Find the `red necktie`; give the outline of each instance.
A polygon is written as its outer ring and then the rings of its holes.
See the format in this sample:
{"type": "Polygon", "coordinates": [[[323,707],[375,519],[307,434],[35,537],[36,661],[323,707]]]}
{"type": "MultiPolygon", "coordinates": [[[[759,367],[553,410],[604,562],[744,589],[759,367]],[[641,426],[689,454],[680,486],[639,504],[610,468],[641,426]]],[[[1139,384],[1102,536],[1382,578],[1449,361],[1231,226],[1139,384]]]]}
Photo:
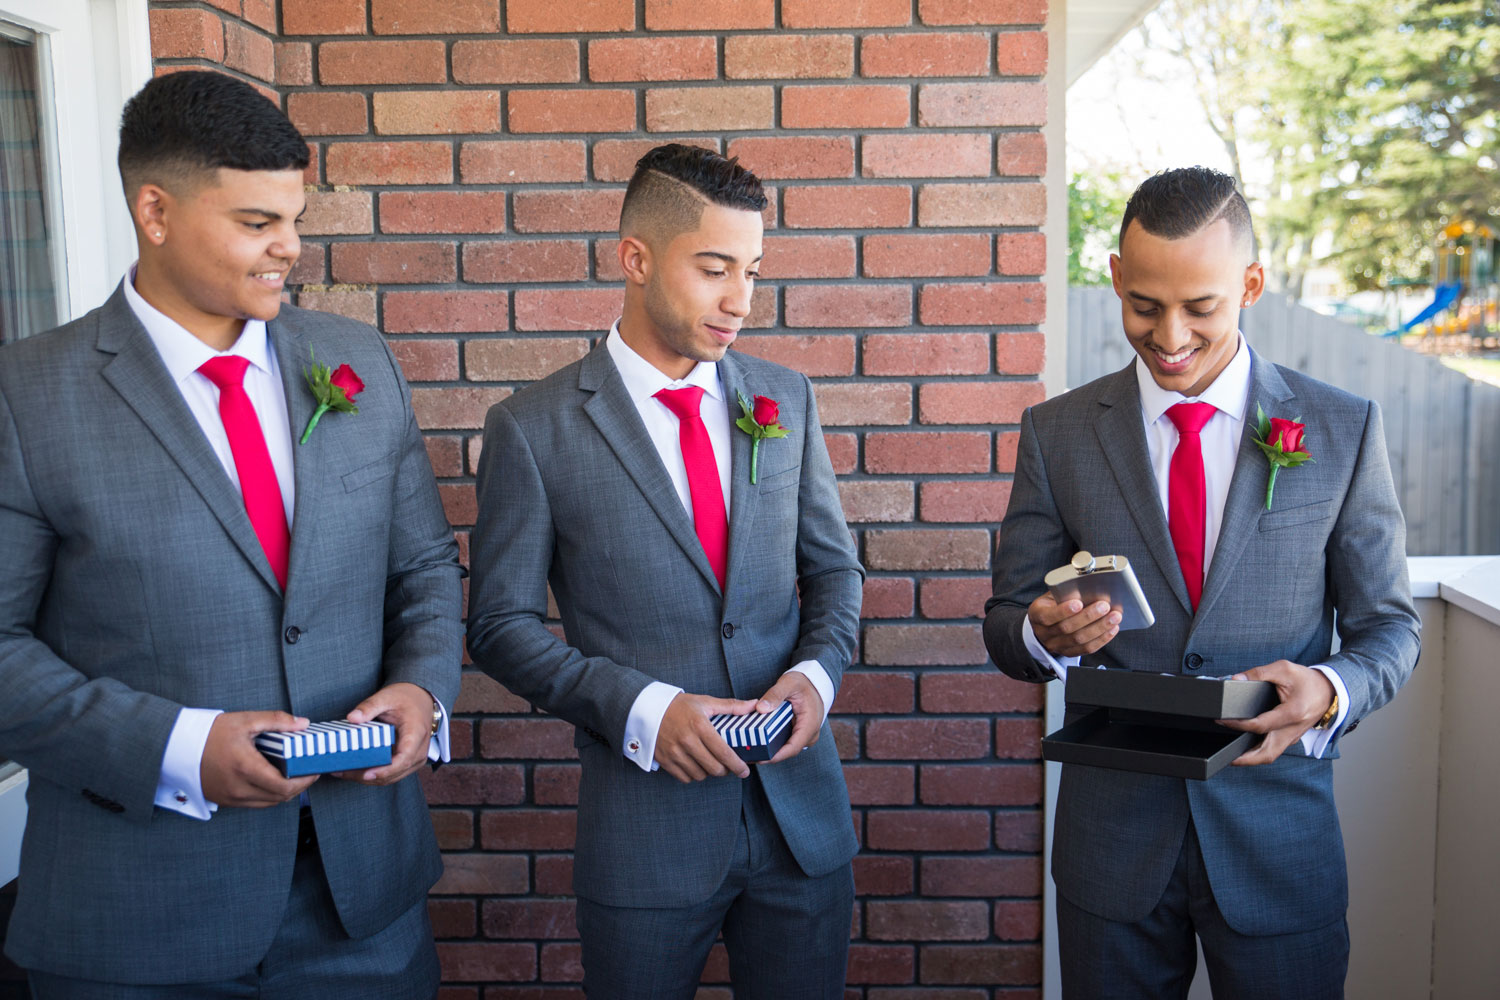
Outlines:
{"type": "Polygon", "coordinates": [[[678,389],[663,389],[655,394],[679,419],[679,438],[684,460],[691,498],[696,532],[722,590],[725,584],[727,573],[728,529],[726,511],[719,472],[708,432],[700,416],[700,405],[704,390],[696,385],[678,389]]]}
{"type": "Polygon", "coordinates": [[[197,369],[219,388],[219,411],[229,442],[247,513],[278,582],[285,589],[289,558],[290,535],[280,488],[259,420],[242,383],[249,361],[243,357],[226,355],[212,358],[197,369]]]}
{"type": "Polygon", "coordinates": [[[1201,403],[1178,403],[1166,411],[1179,433],[1179,441],[1170,460],[1168,484],[1168,516],[1170,532],[1186,584],[1192,608],[1197,611],[1203,585],[1206,524],[1206,486],[1200,432],[1216,411],[1213,404],[1201,403]]]}

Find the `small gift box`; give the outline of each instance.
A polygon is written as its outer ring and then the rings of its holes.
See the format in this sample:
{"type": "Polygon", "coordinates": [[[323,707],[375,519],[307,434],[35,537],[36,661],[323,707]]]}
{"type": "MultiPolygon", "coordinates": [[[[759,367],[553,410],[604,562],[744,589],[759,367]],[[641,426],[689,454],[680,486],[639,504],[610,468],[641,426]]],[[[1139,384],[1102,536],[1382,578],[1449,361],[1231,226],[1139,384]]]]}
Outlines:
{"type": "Polygon", "coordinates": [[[1260,739],[1254,734],[1218,726],[1215,719],[1251,719],[1280,703],[1275,686],[1269,682],[1108,669],[1071,668],[1067,673],[1065,726],[1042,739],[1043,756],[1047,760],[1207,781],[1260,739]]]}
{"type": "Polygon", "coordinates": [[[793,729],[794,714],[790,703],[784,702],[768,714],[752,713],[745,715],[714,715],[710,720],[713,727],[742,760],[749,762],[761,762],[769,760],[785,744],[793,729]]]}
{"type": "Polygon", "coordinates": [[[255,740],[256,746],[287,778],[381,766],[391,763],[395,732],[391,724],[380,722],[357,724],[340,721],[313,723],[305,731],[260,733],[255,740]]]}

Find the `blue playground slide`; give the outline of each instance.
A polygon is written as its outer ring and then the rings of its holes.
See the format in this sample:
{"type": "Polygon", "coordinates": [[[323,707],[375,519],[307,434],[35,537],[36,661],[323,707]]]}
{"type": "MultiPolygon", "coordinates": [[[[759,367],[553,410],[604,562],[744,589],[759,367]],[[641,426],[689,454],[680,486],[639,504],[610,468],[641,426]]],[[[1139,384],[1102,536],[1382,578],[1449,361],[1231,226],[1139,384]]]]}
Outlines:
{"type": "Polygon", "coordinates": [[[1463,285],[1459,282],[1442,282],[1435,287],[1433,300],[1413,318],[1398,328],[1382,335],[1387,337],[1400,335],[1409,331],[1416,326],[1425,323],[1438,314],[1450,308],[1459,299],[1463,285]]]}

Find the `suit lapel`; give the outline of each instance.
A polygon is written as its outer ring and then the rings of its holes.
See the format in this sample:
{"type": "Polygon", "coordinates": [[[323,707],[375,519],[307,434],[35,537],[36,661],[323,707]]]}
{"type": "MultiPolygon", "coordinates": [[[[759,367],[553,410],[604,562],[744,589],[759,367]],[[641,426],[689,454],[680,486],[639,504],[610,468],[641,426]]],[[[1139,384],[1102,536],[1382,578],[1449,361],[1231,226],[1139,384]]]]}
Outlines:
{"type": "Polygon", "coordinates": [[[115,357],[103,367],[102,376],[137,414],[194,487],[242,554],[250,561],[267,585],[280,594],[280,588],[246,513],[242,496],[230,481],[151,340],[126,301],[123,290],[119,288],[103,308],[98,349],[115,357]]]}
{"type": "Polygon", "coordinates": [[[1240,555],[1252,534],[1256,531],[1262,514],[1269,466],[1255,442],[1257,403],[1269,413],[1278,412],[1283,404],[1295,396],[1275,367],[1252,352],[1251,378],[1241,439],[1222,518],[1220,532],[1199,605],[1199,619],[1224,591],[1233,575],[1240,555]]]}
{"type": "Polygon", "coordinates": [[[719,585],[689,518],[624,383],[610,358],[603,341],[584,359],[579,372],[579,389],[593,393],[583,408],[645,499],[692,563],[717,591],[719,585]]]}
{"type": "MultiPolygon", "coordinates": [[[[315,539],[316,515],[320,508],[324,477],[318,473],[327,465],[322,441],[328,436],[315,431],[305,446],[298,442],[315,408],[315,400],[305,380],[304,368],[312,362],[312,346],[303,331],[292,329],[278,318],[267,324],[267,335],[275,352],[288,411],[288,421],[291,434],[294,483],[295,490],[288,572],[288,591],[298,575],[298,568],[309,559],[309,550],[315,539]]],[[[337,359],[325,358],[320,363],[338,365],[337,359]]]]}
{"type": "Polygon", "coordinates": [[[1112,377],[1112,384],[1099,400],[1104,409],[1095,423],[1096,435],[1118,485],[1122,498],[1162,575],[1185,610],[1191,615],[1191,604],[1160,501],[1146,444],[1139,393],[1133,363],[1112,377]]]}
{"type": "Polygon", "coordinates": [[[732,351],[726,353],[718,367],[728,407],[731,461],[730,476],[730,513],[727,582],[734,579],[734,571],[752,541],[751,534],[759,498],[759,489],[750,483],[751,436],[734,425],[742,413],[738,401],[738,394],[742,392],[751,399],[756,392],[746,383],[746,373],[732,351]]]}

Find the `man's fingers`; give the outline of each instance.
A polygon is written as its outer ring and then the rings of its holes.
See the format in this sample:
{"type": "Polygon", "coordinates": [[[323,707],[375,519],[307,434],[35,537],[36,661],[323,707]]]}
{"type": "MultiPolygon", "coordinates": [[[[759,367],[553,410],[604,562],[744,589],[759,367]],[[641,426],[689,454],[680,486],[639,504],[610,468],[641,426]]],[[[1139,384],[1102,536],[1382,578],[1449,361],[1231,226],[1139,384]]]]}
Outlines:
{"type": "Polygon", "coordinates": [[[699,696],[698,702],[706,711],[707,715],[727,714],[736,715],[744,715],[757,709],[757,700],[753,699],[746,700],[717,698],[705,696],[699,696]]]}
{"type": "Polygon", "coordinates": [[[694,730],[694,738],[686,741],[687,749],[699,765],[710,777],[721,777],[733,772],[740,777],[748,777],[748,768],[728,746],[712,727],[705,725],[694,730]]]}
{"type": "MultiPolygon", "coordinates": [[[[1069,621],[1078,621],[1078,627],[1072,631],[1071,638],[1076,645],[1085,646],[1103,637],[1116,629],[1120,621],[1120,612],[1107,612],[1100,617],[1094,617],[1096,606],[1088,612],[1075,616],[1069,621]]],[[[1107,609],[1108,605],[1102,605],[1107,609]]]]}
{"type": "Polygon", "coordinates": [[[1118,629],[1120,612],[1112,612],[1108,603],[1098,602],[1085,606],[1076,601],[1055,606],[1059,609],[1078,608],[1074,612],[1060,615],[1055,624],[1038,626],[1033,621],[1033,628],[1039,641],[1055,656],[1075,656],[1095,651],[1106,643],[1118,629]]]}
{"type": "Polygon", "coordinates": [[[1044,594],[1031,604],[1029,611],[1032,617],[1033,625],[1055,626],[1067,618],[1082,611],[1084,606],[1080,600],[1070,600],[1060,604],[1049,594],[1044,594]]]}
{"type": "Polygon", "coordinates": [[[1292,741],[1284,738],[1284,733],[1273,732],[1264,737],[1258,745],[1252,747],[1233,762],[1234,766],[1257,766],[1271,763],[1278,759],[1292,741]]]}
{"type": "Polygon", "coordinates": [[[239,713],[224,713],[234,717],[245,734],[252,736],[263,732],[299,731],[309,726],[310,720],[280,711],[254,711],[239,713]]]}
{"type": "Polygon", "coordinates": [[[1241,731],[1266,734],[1294,725],[1298,721],[1296,709],[1287,703],[1283,703],[1259,715],[1248,719],[1240,719],[1218,720],[1227,727],[1241,731]]]}
{"type": "Polygon", "coordinates": [[[294,798],[317,780],[317,775],[291,779],[284,778],[272,765],[257,753],[258,760],[247,761],[237,770],[242,784],[238,791],[238,797],[246,803],[252,803],[264,806],[279,804],[294,798]]]}
{"type": "Polygon", "coordinates": [[[670,758],[661,762],[662,768],[678,781],[684,783],[691,783],[705,779],[706,775],[689,761],[683,762],[676,758],[670,758]]]}
{"type": "Polygon", "coordinates": [[[783,747],[766,763],[775,764],[795,756],[816,741],[820,732],[820,721],[805,715],[798,715],[792,731],[783,747]]]}
{"type": "Polygon", "coordinates": [[[701,744],[690,740],[685,742],[679,749],[677,759],[684,770],[691,775],[694,781],[704,780],[714,775],[719,766],[714,760],[713,756],[701,744]]]}
{"type": "Polygon", "coordinates": [[[721,738],[705,742],[705,748],[710,751],[717,761],[724,769],[724,773],[733,774],[737,777],[743,779],[749,777],[749,766],[721,738]]]}
{"type": "Polygon", "coordinates": [[[1051,650],[1055,656],[1083,656],[1094,652],[1103,647],[1117,635],[1119,630],[1118,624],[1106,624],[1103,631],[1093,638],[1085,642],[1075,642],[1070,645],[1062,645],[1051,650]]]}

